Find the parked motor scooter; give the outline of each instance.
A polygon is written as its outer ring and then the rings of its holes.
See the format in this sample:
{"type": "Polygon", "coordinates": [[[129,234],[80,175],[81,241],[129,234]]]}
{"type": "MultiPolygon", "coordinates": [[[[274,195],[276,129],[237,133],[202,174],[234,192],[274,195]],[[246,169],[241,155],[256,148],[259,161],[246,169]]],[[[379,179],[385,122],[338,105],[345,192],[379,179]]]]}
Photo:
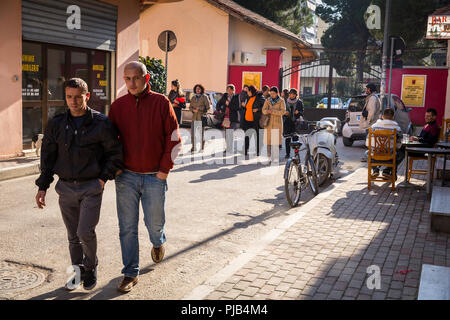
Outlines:
{"type": "Polygon", "coordinates": [[[338,167],[339,163],[338,155],[336,149],[336,129],[333,123],[329,121],[321,120],[316,123],[317,128],[318,127],[326,129],[318,131],[309,138],[309,146],[316,165],[316,170],[318,177],[318,182],[319,186],[323,185],[327,180],[327,179],[338,175],[339,171],[338,167]]]}

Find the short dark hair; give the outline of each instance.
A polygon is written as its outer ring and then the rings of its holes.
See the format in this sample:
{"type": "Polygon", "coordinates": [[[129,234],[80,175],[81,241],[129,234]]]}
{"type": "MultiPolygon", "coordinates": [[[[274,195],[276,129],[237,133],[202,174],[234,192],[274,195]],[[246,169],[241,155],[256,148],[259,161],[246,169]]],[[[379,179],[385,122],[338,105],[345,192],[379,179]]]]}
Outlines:
{"type": "Polygon", "coordinates": [[[203,85],[199,84],[196,84],[193,89],[193,93],[196,94],[196,90],[198,86],[201,90],[201,94],[204,94],[205,89],[203,85]]]}
{"type": "Polygon", "coordinates": [[[372,92],[370,93],[377,92],[377,88],[375,83],[369,83],[366,85],[366,89],[367,88],[372,92]]]}
{"type": "Polygon", "coordinates": [[[394,119],[395,112],[394,111],[392,108],[386,108],[383,112],[383,116],[384,116],[390,120],[394,119]]]}
{"type": "Polygon", "coordinates": [[[245,85],[244,83],[243,88],[247,87],[248,88],[250,87],[246,84],[245,85]]]}
{"type": "Polygon", "coordinates": [[[235,86],[232,84],[228,84],[227,86],[227,90],[229,88],[230,89],[234,91],[235,91],[235,86]]]}
{"type": "Polygon", "coordinates": [[[269,86],[268,85],[264,85],[262,88],[263,93],[264,92],[269,90],[269,86]]]}
{"type": "Polygon", "coordinates": [[[297,89],[293,88],[292,87],[289,91],[289,94],[293,94],[298,95],[298,93],[297,89]]]}
{"type": "Polygon", "coordinates": [[[277,87],[275,86],[274,86],[269,89],[271,90],[269,91],[274,92],[278,94],[279,92],[277,87]]]}
{"type": "Polygon", "coordinates": [[[428,108],[426,111],[426,113],[430,113],[434,116],[437,116],[437,112],[436,109],[432,108],[428,108]]]}
{"type": "Polygon", "coordinates": [[[82,89],[82,94],[86,94],[88,91],[88,86],[86,82],[83,79],[79,78],[72,78],[64,82],[64,92],[67,87],[74,88],[78,88],[82,89]]]}
{"type": "Polygon", "coordinates": [[[248,88],[249,90],[252,94],[252,96],[255,96],[257,92],[257,88],[253,85],[250,85],[248,88]]]}

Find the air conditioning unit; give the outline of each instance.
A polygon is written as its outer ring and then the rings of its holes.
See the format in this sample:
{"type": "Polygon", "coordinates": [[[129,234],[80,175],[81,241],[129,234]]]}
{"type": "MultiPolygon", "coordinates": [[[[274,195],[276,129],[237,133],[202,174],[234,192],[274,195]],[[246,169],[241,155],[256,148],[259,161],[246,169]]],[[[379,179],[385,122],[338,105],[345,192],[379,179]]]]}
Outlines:
{"type": "Polygon", "coordinates": [[[248,64],[252,62],[253,58],[253,54],[248,52],[242,52],[241,57],[241,63],[246,64],[248,64]]]}
{"type": "Polygon", "coordinates": [[[242,52],[238,50],[236,51],[234,51],[232,55],[232,62],[235,63],[241,63],[241,60],[242,52]]]}

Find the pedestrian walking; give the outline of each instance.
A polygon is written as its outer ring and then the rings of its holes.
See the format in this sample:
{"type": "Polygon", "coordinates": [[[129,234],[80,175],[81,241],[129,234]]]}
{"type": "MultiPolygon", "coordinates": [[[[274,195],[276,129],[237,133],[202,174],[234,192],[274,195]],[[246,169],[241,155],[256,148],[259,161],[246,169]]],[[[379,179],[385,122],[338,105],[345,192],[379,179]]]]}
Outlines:
{"type": "MultiPolygon", "coordinates": [[[[359,128],[365,130],[367,136],[370,127],[380,118],[381,114],[381,103],[380,99],[376,95],[376,85],[373,83],[368,83],[366,86],[366,93],[367,95],[365,99],[365,103],[360,120],[359,128]]],[[[367,162],[368,154],[367,150],[364,155],[361,159],[362,162],[367,162]]]]}
{"type": "Polygon", "coordinates": [[[287,89],[283,89],[283,91],[281,93],[281,99],[282,97],[285,101],[285,104],[289,96],[289,90],[287,89]]]}
{"type": "Polygon", "coordinates": [[[282,143],[282,133],[283,127],[282,116],[290,114],[286,110],[286,106],[284,100],[279,96],[279,92],[277,87],[270,87],[270,98],[265,101],[262,111],[262,113],[266,115],[270,115],[270,119],[268,125],[265,129],[264,134],[264,142],[267,146],[268,154],[269,159],[272,159],[272,151],[273,147],[281,147],[282,143]],[[272,133],[275,136],[272,139],[272,133]]]}
{"type": "Polygon", "coordinates": [[[286,153],[285,157],[286,159],[290,157],[290,144],[292,140],[291,134],[295,133],[295,122],[303,120],[303,112],[304,108],[302,100],[297,97],[298,93],[296,89],[292,88],[289,92],[289,96],[286,101],[286,110],[290,113],[283,117],[283,135],[286,136],[285,141],[285,145],[286,153]]]}
{"type": "Polygon", "coordinates": [[[99,221],[103,190],[106,182],[113,179],[123,168],[123,158],[122,147],[119,141],[117,130],[109,118],[87,106],[90,95],[86,82],[78,78],[72,78],[64,83],[65,98],[68,108],[67,112],[57,115],[50,120],[45,131],[41,151],[41,173],[35,184],[40,188],[35,199],[40,210],[46,205],[45,201],[46,191],[54,179],[52,175],[56,174],[59,178],[55,190],[59,196],[59,204],[63,220],[66,226],[69,244],[69,249],[72,265],[78,268],[79,273],[72,277],[65,285],[66,289],[73,290],[83,284],[84,289],[89,290],[93,289],[97,282],[97,241],[95,229],[99,221]]]}
{"type": "Polygon", "coordinates": [[[205,88],[200,84],[196,84],[193,89],[193,95],[190,100],[190,104],[189,108],[192,113],[191,130],[191,139],[192,145],[191,152],[195,152],[195,147],[196,137],[200,136],[201,150],[204,149],[204,124],[202,119],[210,108],[210,102],[208,98],[205,93],[205,88]],[[201,133],[199,134],[194,131],[200,129],[201,133]]]}
{"type": "Polygon", "coordinates": [[[138,281],[139,269],[139,247],[138,236],[139,204],[141,203],[144,215],[144,221],[153,247],[151,251],[152,260],[156,263],[162,262],[165,252],[165,197],[167,189],[167,179],[169,172],[173,167],[173,161],[179,151],[181,143],[176,116],[172,106],[169,101],[164,95],[151,91],[148,81],[150,76],[147,72],[145,65],[138,61],[134,61],[127,64],[124,69],[124,80],[129,93],[117,99],[111,106],[109,116],[118,129],[120,138],[124,148],[124,172],[116,177],[116,201],[120,232],[119,235],[121,247],[123,267],[122,272],[124,276],[117,288],[121,293],[129,292],[138,281]]]}
{"type": "Polygon", "coordinates": [[[265,99],[268,99],[270,96],[270,92],[269,94],[270,88],[268,85],[264,85],[262,88],[262,92],[265,99]]]}
{"type": "Polygon", "coordinates": [[[240,94],[239,93],[240,104],[241,104],[247,100],[248,98],[248,90],[249,86],[248,85],[244,85],[240,94]]]}
{"type": "Polygon", "coordinates": [[[232,84],[228,84],[226,90],[226,91],[218,102],[216,106],[216,110],[220,113],[223,118],[222,126],[225,130],[226,148],[231,153],[233,149],[233,135],[229,133],[227,134],[227,129],[231,129],[234,130],[240,128],[240,112],[239,95],[235,93],[235,86],[232,84]]]}
{"type": "Polygon", "coordinates": [[[185,97],[182,91],[180,83],[178,79],[171,81],[171,90],[169,93],[168,97],[170,102],[171,102],[175,112],[177,119],[177,121],[179,125],[181,124],[182,116],[182,110],[186,108],[186,106],[185,101],[186,103],[185,97]]]}
{"type": "Polygon", "coordinates": [[[258,92],[255,86],[251,85],[248,89],[248,99],[244,102],[242,104],[243,115],[241,121],[241,127],[246,133],[245,139],[244,154],[248,156],[248,152],[250,144],[251,132],[248,132],[248,130],[254,130],[253,132],[256,136],[256,142],[257,156],[260,152],[260,147],[259,122],[262,112],[262,108],[264,104],[265,100],[262,94],[262,92],[258,92]]]}

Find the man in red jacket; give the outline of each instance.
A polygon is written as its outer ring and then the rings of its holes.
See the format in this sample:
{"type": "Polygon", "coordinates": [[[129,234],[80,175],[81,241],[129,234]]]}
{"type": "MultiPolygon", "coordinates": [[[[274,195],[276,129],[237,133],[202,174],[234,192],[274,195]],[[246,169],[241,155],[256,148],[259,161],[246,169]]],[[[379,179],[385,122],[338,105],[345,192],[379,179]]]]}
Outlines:
{"type": "Polygon", "coordinates": [[[139,267],[139,248],[138,237],[139,203],[142,203],[145,224],[148,230],[153,247],[151,255],[154,262],[158,263],[163,259],[165,250],[164,245],[166,239],[164,231],[165,217],[164,207],[167,188],[167,177],[181,144],[176,115],[168,99],[164,95],[150,91],[149,78],[145,65],[140,62],[135,61],[127,64],[124,69],[124,80],[128,89],[128,94],[118,99],[112,104],[109,116],[119,131],[119,137],[124,147],[124,172],[116,177],[116,196],[123,264],[122,272],[124,276],[118,287],[119,292],[129,292],[138,281],[139,267]]]}

